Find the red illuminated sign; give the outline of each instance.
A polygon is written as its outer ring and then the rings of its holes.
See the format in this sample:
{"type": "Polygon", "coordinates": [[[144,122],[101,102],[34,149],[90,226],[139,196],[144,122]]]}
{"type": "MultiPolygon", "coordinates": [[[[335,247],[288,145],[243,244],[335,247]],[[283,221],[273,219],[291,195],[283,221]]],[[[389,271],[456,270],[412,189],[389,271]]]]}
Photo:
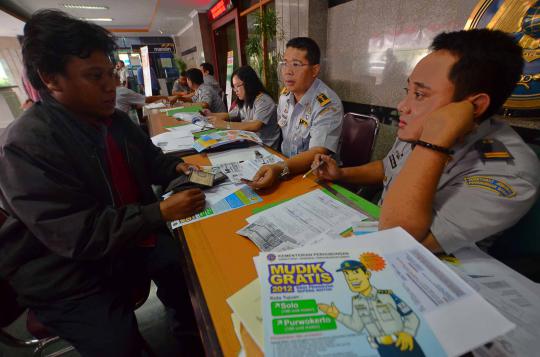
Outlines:
{"type": "Polygon", "coordinates": [[[226,12],[231,8],[231,0],[219,0],[215,5],[210,8],[210,18],[211,20],[215,20],[226,12]]]}

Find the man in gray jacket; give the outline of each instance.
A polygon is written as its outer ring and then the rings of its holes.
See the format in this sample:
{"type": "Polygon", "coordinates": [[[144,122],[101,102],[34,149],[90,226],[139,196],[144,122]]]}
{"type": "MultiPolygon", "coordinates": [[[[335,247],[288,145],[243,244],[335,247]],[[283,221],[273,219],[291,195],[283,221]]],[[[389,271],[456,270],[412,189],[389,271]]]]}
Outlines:
{"type": "Polygon", "coordinates": [[[73,344],[83,356],[140,356],[140,337],[132,307],[131,294],[134,286],[151,278],[158,287],[158,296],[164,304],[176,312],[183,333],[176,337],[196,342],[196,326],[179,260],[181,254],[177,240],[170,236],[163,222],[189,216],[204,208],[204,194],[196,189],[175,194],[163,202],[157,202],[150,184],[165,185],[190,168],[179,159],[165,156],[125,114],[115,109],[115,80],[109,55],[115,48],[114,37],[104,28],[71,17],[59,11],[45,10],[34,14],[25,27],[22,53],[26,70],[33,86],[40,91],[43,98],[8,127],[0,137],[0,202],[9,215],[0,235],[0,277],[9,281],[22,305],[30,307],[48,329],[73,344]]]}

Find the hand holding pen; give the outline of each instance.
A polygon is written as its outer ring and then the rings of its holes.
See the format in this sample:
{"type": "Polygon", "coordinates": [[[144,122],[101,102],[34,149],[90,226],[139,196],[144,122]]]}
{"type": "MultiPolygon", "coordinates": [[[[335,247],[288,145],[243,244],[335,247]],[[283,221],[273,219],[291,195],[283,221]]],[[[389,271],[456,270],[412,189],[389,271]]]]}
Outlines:
{"type": "Polygon", "coordinates": [[[329,181],[335,181],[341,179],[342,175],[342,169],[338,166],[337,162],[328,155],[316,154],[314,158],[313,162],[311,166],[311,170],[304,175],[304,179],[312,172],[317,178],[329,181]]]}

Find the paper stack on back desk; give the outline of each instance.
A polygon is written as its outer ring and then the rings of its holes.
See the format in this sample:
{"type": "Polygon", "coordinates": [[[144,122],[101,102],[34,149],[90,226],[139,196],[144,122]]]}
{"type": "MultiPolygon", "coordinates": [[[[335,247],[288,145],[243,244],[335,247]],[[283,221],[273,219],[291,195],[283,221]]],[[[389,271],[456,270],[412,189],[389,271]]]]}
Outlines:
{"type": "Polygon", "coordinates": [[[161,101],[156,101],[158,102],[151,103],[144,105],[144,108],[149,110],[152,109],[166,108],[167,106],[166,104],[161,101]]]}
{"type": "Polygon", "coordinates": [[[157,135],[152,137],[151,139],[154,144],[155,145],[161,148],[164,153],[178,152],[187,151],[192,151],[193,147],[194,139],[191,133],[187,134],[182,131],[171,130],[157,135]]]}
{"type": "MultiPolygon", "coordinates": [[[[322,355],[373,356],[390,350],[399,356],[400,349],[410,349],[424,356],[458,356],[511,331],[515,326],[509,321],[441,261],[401,228],[397,228],[352,238],[332,240],[331,244],[320,244],[282,252],[263,253],[254,259],[261,287],[261,294],[265,356],[303,356],[322,355]]],[[[260,314],[252,307],[252,315],[260,314]]]]}

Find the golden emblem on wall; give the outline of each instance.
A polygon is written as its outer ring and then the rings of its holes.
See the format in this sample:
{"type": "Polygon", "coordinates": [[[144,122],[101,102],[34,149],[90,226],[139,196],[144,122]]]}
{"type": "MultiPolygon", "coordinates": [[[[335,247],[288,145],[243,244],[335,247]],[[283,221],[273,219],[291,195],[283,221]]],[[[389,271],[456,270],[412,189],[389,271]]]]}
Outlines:
{"type": "Polygon", "coordinates": [[[466,23],[465,29],[480,28],[496,29],[510,33],[523,49],[523,55],[525,62],[524,71],[514,91],[505,104],[506,108],[521,109],[535,109],[540,108],[540,0],[480,0],[466,23]]]}

